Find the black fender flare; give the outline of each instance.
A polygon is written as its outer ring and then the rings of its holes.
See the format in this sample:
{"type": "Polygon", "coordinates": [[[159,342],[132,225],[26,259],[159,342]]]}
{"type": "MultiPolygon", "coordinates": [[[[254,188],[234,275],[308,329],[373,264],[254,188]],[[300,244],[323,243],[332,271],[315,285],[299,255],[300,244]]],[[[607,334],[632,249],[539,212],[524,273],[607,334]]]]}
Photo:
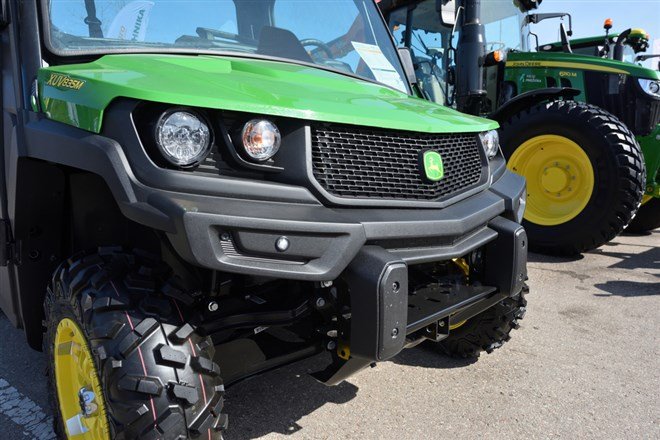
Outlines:
{"type": "Polygon", "coordinates": [[[556,87],[554,88],[546,88],[529,91],[518,95],[508,101],[489,116],[490,119],[494,119],[501,124],[509,119],[514,115],[525,109],[545,101],[564,100],[570,100],[581,94],[580,90],[573,88],[562,88],[556,87]]]}

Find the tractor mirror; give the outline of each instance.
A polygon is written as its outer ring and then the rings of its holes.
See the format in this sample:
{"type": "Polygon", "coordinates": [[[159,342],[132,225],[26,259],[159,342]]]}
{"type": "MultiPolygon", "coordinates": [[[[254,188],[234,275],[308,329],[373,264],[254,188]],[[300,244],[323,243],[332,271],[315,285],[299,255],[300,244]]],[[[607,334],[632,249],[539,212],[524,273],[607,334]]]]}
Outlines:
{"type": "Polygon", "coordinates": [[[450,27],[454,27],[456,23],[456,0],[436,0],[436,9],[440,17],[440,21],[443,26],[450,27]]]}
{"type": "Polygon", "coordinates": [[[417,79],[410,49],[406,47],[399,47],[398,51],[404,70],[406,76],[409,83],[413,84],[417,83],[417,79]]]}
{"type": "Polygon", "coordinates": [[[0,0],[0,30],[4,29],[9,23],[9,9],[8,5],[7,0],[0,0]]]}

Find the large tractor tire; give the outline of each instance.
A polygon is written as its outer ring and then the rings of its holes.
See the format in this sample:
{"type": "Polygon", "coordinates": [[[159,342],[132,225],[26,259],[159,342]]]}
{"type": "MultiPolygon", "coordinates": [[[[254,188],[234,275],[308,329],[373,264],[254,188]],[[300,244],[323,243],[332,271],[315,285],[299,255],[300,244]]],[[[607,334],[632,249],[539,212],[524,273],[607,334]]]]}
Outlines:
{"type": "Polygon", "coordinates": [[[438,343],[440,350],[447,355],[458,358],[477,358],[484,351],[490,353],[510,340],[511,331],[519,328],[519,321],[525,317],[527,302],[525,296],[529,291],[526,284],[518,295],[506,299],[468,320],[450,327],[449,336],[438,343]]]}
{"type": "Polygon", "coordinates": [[[177,286],[176,280],[167,280],[171,271],[163,264],[141,253],[129,253],[117,248],[100,250],[98,254],[80,255],[65,262],[57,269],[49,286],[45,303],[46,327],[44,347],[48,357],[50,390],[55,416],[55,427],[60,438],[105,440],[114,439],[221,439],[227,416],[222,414],[224,389],[217,364],[212,361],[214,349],[210,338],[201,336],[188,321],[191,311],[187,305],[191,303],[177,286]]]}
{"type": "Polygon", "coordinates": [[[526,177],[528,198],[524,222],[532,251],[554,255],[573,255],[592,250],[611,240],[623,231],[637,213],[643,196],[646,173],[641,149],[630,130],[615,117],[602,109],[588,104],[571,101],[557,101],[538,105],[520,112],[501,125],[501,145],[510,170],[526,177]]]}
{"type": "Polygon", "coordinates": [[[660,198],[650,198],[649,200],[642,204],[637,214],[626,230],[633,233],[644,233],[652,231],[660,227],[660,198]]]}

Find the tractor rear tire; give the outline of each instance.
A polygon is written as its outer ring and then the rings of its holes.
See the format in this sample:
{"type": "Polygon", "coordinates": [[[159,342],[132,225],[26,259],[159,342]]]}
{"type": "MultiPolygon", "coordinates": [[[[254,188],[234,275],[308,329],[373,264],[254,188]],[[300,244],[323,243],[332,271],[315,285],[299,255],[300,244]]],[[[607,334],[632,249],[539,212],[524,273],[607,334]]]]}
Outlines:
{"type": "Polygon", "coordinates": [[[125,251],[120,248],[105,248],[96,254],[78,255],[61,264],[54,274],[44,303],[47,328],[44,339],[44,348],[49,360],[49,378],[51,399],[55,416],[55,428],[60,438],[72,438],[67,423],[78,417],[78,408],[71,409],[70,394],[87,379],[94,384],[98,422],[82,422],[102,424],[103,428],[93,431],[97,438],[178,440],[183,439],[221,439],[228,418],[222,413],[224,389],[218,365],[213,362],[214,347],[210,338],[201,335],[187,320],[192,313],[191,304],[166,265],[143,253],[125,251]],[[71,370],[58,355],[74,359],[80,356],[68,343],[56,346],[63,323],[70,333],[79,332],[78,345],[85,346],[94,367],[81,367],[78,373],[84,379],[59,380],[57,364],[62,372],[71,370]],[[61,403],[58,390],[68,397],[61,403]]]}
{"type": "Polygon", "coordinates": [[[611,240],[623,231],[637,213],[644,193],[646,174],[642,151],[630,130],[614,116],[598,107],[574,101],[556,101],[537,105],[517,114],[501,125],[501,145],[510,169],[526,177],[528,182],[528,199],[524,223],[530,243],[530,250],[545,254],[571,256],[595,249],[611,240]]]}
{"type": "Polygon", "coordinates": [[[511,331],[519,328],[519,321],[525,317],[527,302],[525,296],[529,291],[528,285],[524,285],[523,289],[518,295],[505,299],[494,306],[467,320],[464,324],[450,331],[449,336],[437,344],[442,352],[452,357],[465,359],[478,358],[482,351],[489,353],[500,347],[509,340],[511,331]]]}
{"type": "Polygon", "coordinates": [[[629,232],[636,233],[644,233],[652,231],[660,227],[660,198],[653,198],[641,206],[637,214],[626,230],[629,232]]]}

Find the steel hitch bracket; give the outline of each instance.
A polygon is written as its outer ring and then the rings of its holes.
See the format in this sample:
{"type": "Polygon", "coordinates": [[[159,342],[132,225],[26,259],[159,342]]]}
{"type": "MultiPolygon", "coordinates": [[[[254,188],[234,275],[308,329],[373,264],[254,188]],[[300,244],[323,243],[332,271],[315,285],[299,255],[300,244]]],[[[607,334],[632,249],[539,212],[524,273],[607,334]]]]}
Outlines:
{"type": "Polygon", "coordinates": [[[338,359],[325,370],[312,374],[316,379],[328,385],[336,385],[348,377],[374,363],[392,358],[403,349],[406,337],[408,298],[408,269],[405,262],[378,246],[365,246],[347,268],[343,275],[349,289],[351,310],[350,329],[350,358],[346,360],[338,359]]]}

